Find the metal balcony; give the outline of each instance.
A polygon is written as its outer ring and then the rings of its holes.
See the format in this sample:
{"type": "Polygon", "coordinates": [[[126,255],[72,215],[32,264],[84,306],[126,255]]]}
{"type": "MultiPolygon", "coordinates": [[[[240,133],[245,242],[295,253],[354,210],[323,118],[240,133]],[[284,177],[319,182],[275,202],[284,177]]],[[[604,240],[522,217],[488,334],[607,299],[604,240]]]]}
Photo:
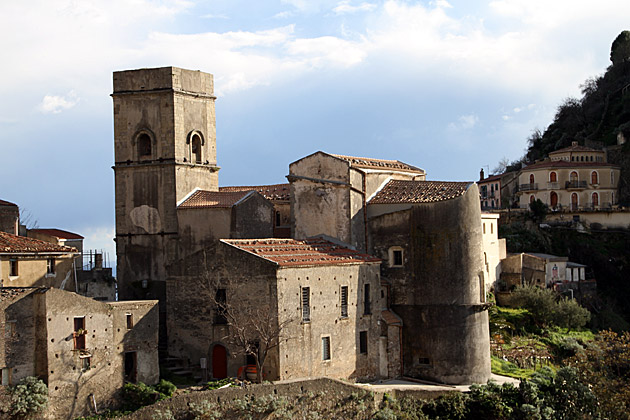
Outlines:
{"type": "Polygon", "coordinates": [[[530,183],[528,184],[520,184],[519,189],[519,191],[527,191],[538,190],[538,183],[530,183]]]}
{"type": "Polygon", "coordinates": [[[566,181],[565,185],[565,189],[585,189],[587,186],[587,182],[585,181],[566,181]]]}

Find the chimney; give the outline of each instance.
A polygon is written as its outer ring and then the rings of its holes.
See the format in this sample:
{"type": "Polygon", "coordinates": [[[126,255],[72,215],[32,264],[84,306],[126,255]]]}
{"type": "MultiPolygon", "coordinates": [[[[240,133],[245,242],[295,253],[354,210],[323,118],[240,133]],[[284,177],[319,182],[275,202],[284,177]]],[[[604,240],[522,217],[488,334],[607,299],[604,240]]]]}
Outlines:
{"type": "Polygon", "coordinates": [[[482,181],[484,178],[484,171],[482,167],[480,170],[480,176],[479,180],[482,181]]]}

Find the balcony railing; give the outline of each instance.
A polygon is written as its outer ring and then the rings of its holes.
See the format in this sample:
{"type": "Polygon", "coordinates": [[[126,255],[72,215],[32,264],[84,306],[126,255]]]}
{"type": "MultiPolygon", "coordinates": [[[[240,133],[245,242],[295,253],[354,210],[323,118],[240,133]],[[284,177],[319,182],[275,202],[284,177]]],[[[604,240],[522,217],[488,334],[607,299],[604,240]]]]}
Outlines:
{"type": "Polygon", "coordinates": [[[555,190],[560,189],[560,186],[558,182],[548,182],[547,185],[547,189],[551,190],[555,190]]]}
{"type": "Polygon", "coordinates": [[[530,183],[528,184],[520,184],[519,189],[519,191],[527,191],[538,190],[538,183],[530,183]]]}
{"type": "Polygon", "coordinates": [[[587,185],[587,181],[566,181],[565,185],[565,189],[585,189],[587,185]]]}

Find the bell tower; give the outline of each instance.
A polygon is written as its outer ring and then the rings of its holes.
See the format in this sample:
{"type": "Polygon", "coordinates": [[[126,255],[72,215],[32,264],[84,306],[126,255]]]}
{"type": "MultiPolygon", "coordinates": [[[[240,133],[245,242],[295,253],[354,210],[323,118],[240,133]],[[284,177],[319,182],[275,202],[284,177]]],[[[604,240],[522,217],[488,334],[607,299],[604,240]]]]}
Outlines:
{"type": "Polygon", "coordinates": [[[114,119],[116,235],[118,284],[120,299],[159,299],[163,311],[165,295],[166,268],[178,255],[178,238],[177,203],[196,188],[213,191],[218,190],[218,169],[216,158],[215,100],[212,74],[170,67],[113,72],[113,96],[114,119]]]}

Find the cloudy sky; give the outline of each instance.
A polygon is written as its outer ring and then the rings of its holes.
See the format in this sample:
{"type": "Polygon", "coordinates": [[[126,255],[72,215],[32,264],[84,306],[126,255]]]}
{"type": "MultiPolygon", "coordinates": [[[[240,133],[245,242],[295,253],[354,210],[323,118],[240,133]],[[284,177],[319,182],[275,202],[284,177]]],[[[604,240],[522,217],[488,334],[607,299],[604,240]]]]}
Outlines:
{"type": "Polygon", "coordinates": [[[579,95],[579,86],[586,78],[601,74],[609,64],[609,47],[619,32],[628,28],[629,0],[578,1],[574,0],[416,1],[390,0],[205,0],[32,0],[0,2],[0,180],[0,198],[17,203],[29,211],[42,227],[57,227],[84,234],[87,248],[106,248],[114,258],[113,142],[111,92],[112,71],[170,65],[214,73],[217,97],[217,146],[221,185],[241,185],[285,182],[289,163],[315,151],[400,160],[426,169],[431,180],[477,180],[480,167],[493,168],[501,158],[516,159],[522,155],[531,130],[549,125],[557,105],[566,97],[579,95]]]}

